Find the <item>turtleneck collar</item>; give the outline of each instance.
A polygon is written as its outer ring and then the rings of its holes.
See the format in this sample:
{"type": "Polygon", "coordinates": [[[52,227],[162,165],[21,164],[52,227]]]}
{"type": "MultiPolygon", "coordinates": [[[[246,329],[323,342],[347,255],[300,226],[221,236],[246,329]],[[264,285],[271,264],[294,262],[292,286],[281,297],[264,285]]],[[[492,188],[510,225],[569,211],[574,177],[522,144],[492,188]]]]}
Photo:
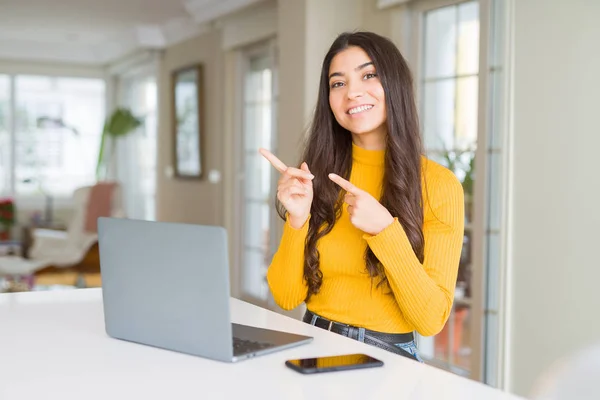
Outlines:
{"type": "Polygon", "coordinates": [[[383,166],[385,162],[385,150],[367,150],[356,145],[357,144],[352,143],[352,153],[353,161],[366,165],[375,166],[383,166]]]}

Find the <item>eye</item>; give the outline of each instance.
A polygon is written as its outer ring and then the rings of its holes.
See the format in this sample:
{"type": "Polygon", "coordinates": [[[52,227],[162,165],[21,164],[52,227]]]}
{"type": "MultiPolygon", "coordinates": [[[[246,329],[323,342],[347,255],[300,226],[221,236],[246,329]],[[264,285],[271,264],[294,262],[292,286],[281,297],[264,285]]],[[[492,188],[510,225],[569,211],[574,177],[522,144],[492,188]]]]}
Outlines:
{"type": "Polygon", "coordinates": [[[369,73],[365,74],[365,75],[363,79],[371,79],[377,77],[377,74],[375,73],[369,73]]]}
{"type": "Polygon", "coordinates": [[[335,82],[330,85],[331,90],[332,89],[343,86],[343,82],[338,82],[340,81],[336,82],[335,82]]]}

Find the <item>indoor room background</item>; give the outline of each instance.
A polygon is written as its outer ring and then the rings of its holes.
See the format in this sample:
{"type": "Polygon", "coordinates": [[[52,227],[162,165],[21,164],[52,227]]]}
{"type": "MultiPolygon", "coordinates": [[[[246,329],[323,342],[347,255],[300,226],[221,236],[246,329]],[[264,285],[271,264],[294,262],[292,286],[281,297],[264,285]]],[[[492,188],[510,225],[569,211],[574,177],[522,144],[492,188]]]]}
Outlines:
{"type": "Polygon", "coordinates": [[[418,337],[419,348],[428,364],[525,396],[533,392],[541,374],[562,357],[600,340],[598,283],[600,270],[595,250],[598,236],[600,184],[595,167],[600,141],[597,118],[600,60],[600,1],[582,0],[127,0],[105,2],[64,0],[0,1],[0,285],[0,291],[65,290],[101,286],[95,237],[85,204],[110,205],[110,215],[139,219],[225,226],[229,234],[231,293],[235,297],[300,319],[303,309],[287,312],[276,307],[264,278],[284,226],[274,208],[277,177],[273,167],[257,153],[260,146],[269,149],[287,164],[299,164],[301,145],[315,105],[322,59],[337,33],[367,29],[392,39],[413,70],[425,155],[454,171],[465,191],[465,233],[452,314],[442,332],[432,337],[418,337]],[[2,257],[20,257],[40,263],[35,273],[23,277],[2,273],[2,257]],[[64,254],[51,254],[39,243],[64,243],[64,254]],[[59,264],[53,256],[70,260],[59,264]]]}

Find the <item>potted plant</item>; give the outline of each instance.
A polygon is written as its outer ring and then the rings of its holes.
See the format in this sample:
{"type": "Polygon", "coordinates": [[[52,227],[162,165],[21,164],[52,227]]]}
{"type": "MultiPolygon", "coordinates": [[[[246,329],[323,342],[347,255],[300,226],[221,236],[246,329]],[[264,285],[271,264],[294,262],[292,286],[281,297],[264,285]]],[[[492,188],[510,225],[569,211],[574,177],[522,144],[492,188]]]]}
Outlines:
{"type": "Polygon", "coordinates": [[[105,179],[108,175],[109,169],[112,165],[116,150],[116,145],[118,138],[126,136],[137,129],[142,123],[141,119],[133,115],[129,109],[120,107],[114,110],[112,114],[106,119],[103,130],[96,169],[96,177],[98,181],[105,179]],[[106,154],[106,148],[107,138],[110,138],[111,148],[109,154],[106,154]]]}

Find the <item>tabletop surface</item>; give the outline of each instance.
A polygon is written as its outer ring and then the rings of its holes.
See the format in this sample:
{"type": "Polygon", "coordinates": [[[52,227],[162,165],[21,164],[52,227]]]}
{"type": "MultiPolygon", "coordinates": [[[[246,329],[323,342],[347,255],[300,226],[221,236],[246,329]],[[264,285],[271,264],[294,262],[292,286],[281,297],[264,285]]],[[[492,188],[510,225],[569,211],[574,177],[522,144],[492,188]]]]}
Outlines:
{"type": "Polygon", "coordinates": [[[0,294],[0,400],[46,399],[146,399],[332,399],[463,399],[510,400],[518,397],[450,373],[344,337],[236,299],[231,299],[232,322],[313,336],[315,341],[300,346],[232,364],[220,362],[114,339],[107,336],[104,327],[102,293],[99,288],[58,291],[0,294]],[[309,375],[302,375],[286,367],[283,362],[288,359],[345,354],[365,353],[384,361],[384,367],[309,375]]]}

